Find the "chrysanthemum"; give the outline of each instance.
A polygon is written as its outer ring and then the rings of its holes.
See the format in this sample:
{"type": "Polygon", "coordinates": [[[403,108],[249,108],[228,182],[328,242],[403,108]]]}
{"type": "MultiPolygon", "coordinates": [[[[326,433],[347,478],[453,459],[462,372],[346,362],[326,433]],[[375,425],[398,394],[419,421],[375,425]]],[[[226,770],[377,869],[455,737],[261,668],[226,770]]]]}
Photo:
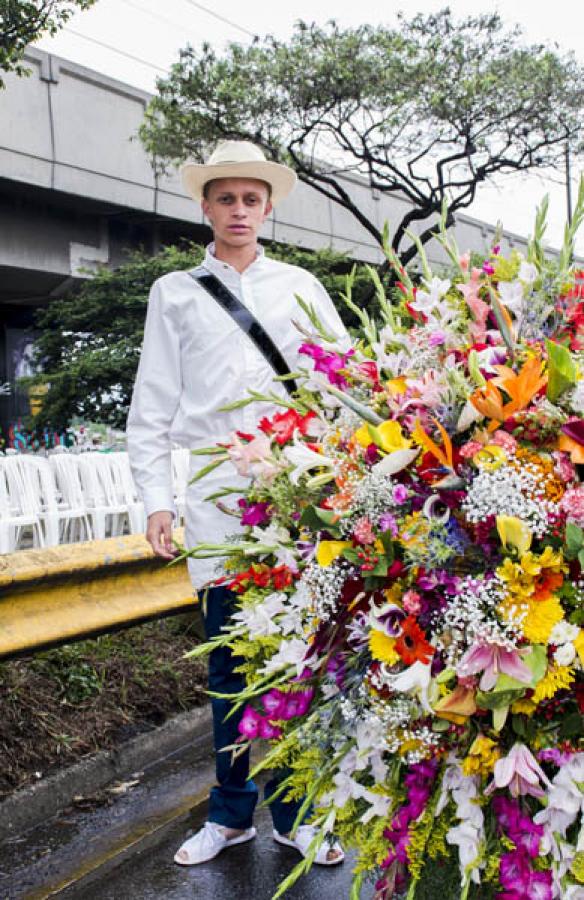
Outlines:
{"type": "Polygon", "coordinates": [[[483,775],[488,776],[492,773],[495,762],[500,758],[501,753],[496,742],[485,736],[479,734],[471,746],[468,754],[462,763],[462,771],[465,776],[478,775],[483,775]]]}
{"type": "Polygon", "coordinates": [[[527,612],[522,624],[523,635],[532,643],[539,644],[546,644],[554,626],[561,621],[564,615],[560,601],[557,597],[553,596],[548,599],[542,601],[535,599],[529,599],[526,604],[527,612]]]}
{"type": "Polygon", "coordinates": [[[570,666],[563,666],[551,665],[544,676],[538,683],[531,698],[532,701],[537,705],[543,700],[552,698],[559,691],[569,688],[575,677],[574,669],[570,666]]]}
{"type": "Polygon", "coordinates": [[[393,665],[400,660],[400,656],[395,648],[396,639],[389,636],[384,632],[377,629],[372,629],[369,636],[369,649],[373,658],[378,661],[393,665]]]}

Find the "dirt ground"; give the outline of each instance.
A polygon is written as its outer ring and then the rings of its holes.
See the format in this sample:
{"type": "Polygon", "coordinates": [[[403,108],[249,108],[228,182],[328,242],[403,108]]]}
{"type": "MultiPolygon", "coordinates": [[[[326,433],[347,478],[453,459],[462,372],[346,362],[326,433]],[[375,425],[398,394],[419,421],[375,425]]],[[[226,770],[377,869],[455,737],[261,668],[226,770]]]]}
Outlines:
{"type": "Polygon", "coordinates": [[[181,617],[156,622],[49,651],[32,657],[0,664],[0,800],[12,791],[80,758],[116,746],[138,733],[161,724],[170,716],[205,702],[206,662],[186,660],[182,656],[199,641],[196,620],[181,617]]]}

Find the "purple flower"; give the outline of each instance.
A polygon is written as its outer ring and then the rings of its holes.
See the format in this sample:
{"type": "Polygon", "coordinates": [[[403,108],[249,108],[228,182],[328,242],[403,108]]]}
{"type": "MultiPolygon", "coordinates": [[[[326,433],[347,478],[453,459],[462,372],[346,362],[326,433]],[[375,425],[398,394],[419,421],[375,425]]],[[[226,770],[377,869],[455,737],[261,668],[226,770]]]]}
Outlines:
{"type": "Polygon", "coordinates": [[[561,751],[556,748],[547,748],[538,752],[538,759],[543,762],[550,762],[559,767],[566,765],[574,757],[574,753],[569,751],[561,751]]]}
{"type": "Polygon", "coordinates": [[[494,267],[493,266],[489,261],[485,261],[483,264],[482,269],[487,275],[493,275],[495,271],[494,267]]]}
{"type": "Polygon", "coordinates": [[[397,537],[399,530],[396,517],[389,513],[384,513],[380,516],[378,524],[382,532],[390,531],[393,537],[397,537]]]}
{"type": "Polygon", "coordinates": [[[261,719],[259,726],[259,734],[262,739],[269,740],[278,739],[282,734],[281,728],[266,719],[261,719]]]}
{"type": "Polygon", "coordinates": [[[379,451],[377,447],[374,443],[370,443],[365,451],[364,458],[367,465],[373,465],[379,461],[380,456],[379,451]]]}
{"type": "Polygon", "coordinates": [[[354,354],[354,350],[351,350],[344,354],[340,355],[330,352],[325,351],[322,347],[316,345],[304,343],[299,347],[299,352],[309,356],[313,359],[315,371],[322,372],[326,375],[330,383],[340,388],[347,388],[347,381],[338,371],[345,368],[348,358],[354,354]]]}
{"type": "Polygon", "coordinates": [[[237,502],[242,512],[241,525],[258,526],[264,524],[270,521],[270,503],[266,502],[248,503],[243,497],[237,502]]]}
{"type": "Polygon", "coordinates": [[[439,346],[445,343],[446,339],[446,334],[443,330],[439,329],[430,334],[428,341],[428,346],[433,347],[439,346]]]}
{"type": "Polygon", "coordinates": [[[401,505],[407,501],[409,494],[408,489],[402,484],[398,484],[394,486],[392,494],[393,494],[393,498],[397,505],[401,505]]]}
{"type": "Polygon", "coordinates": [[[248,705],[245,709],[242,717],[238,725],[238,730],[241,735],[249,740],[253,740],[260,735],[260,724],[264,721],[262,716],[252,707],[248,705]]]}
{"type": "Polygon", "coordinates": [[[378,617],[378,621],[382,624],[385,632],[389,637],[397,637],[401,631],[401,624],[406,617],[406,614],[404,610],[396,605],[390,605],[383,614],[378,617]]]}

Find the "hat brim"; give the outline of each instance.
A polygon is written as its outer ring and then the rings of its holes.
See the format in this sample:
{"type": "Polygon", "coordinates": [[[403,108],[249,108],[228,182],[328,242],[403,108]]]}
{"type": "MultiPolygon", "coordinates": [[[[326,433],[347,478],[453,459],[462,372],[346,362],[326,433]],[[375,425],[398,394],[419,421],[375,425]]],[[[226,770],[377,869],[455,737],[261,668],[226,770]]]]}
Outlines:
{"type": "Polygon", "coordinates": [[[181,173],[184,186],[187,192],[196,200],[201,202],[204,185],[212,180],[223,178],[247,178],[260,180],[268,183],[271,187],[271,203],[275,206],[291,193],[297,182],[296,173],[288,166],[268,161],[256,161],[225,163],[212,165],[200,164],[188,160],[181,168],[181,173]]]}

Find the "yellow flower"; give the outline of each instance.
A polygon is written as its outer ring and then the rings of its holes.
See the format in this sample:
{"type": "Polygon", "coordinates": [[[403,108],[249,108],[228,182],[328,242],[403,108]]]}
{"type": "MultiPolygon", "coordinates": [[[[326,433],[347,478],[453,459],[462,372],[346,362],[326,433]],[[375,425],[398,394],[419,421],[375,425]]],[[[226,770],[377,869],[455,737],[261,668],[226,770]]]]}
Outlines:
{"type": "Polygon", "coordinates": [[[501,753],[496,742],[483,735],[479,734],[471,746],[468,754],[462,763],[462,770],[465,776],[476,775],[483,775],[487,776],[491,774],[495,763],[500,758],[501,753]]]}
{"type": "Polygon", "coordinates": [[[552,665],[548,669],[545,675],[538,683],[531,698],[535,705],[538,705],[542,700],[549,699],[555,695],[558,691],[569,688],[575,677],[574,669],[570,666],[562,666],[552,665]]]}
{"type": "Polygon", "coordinates": [[[582,664],[584,667],[584,629],[580,629],[579,634],[573,642],[574,646],[582,664]]]}
{"type": "Polygon", "coordinates": [[[354,437],[360,445],[366,448],[373,442],[384,451],[388,453],[411,448],[412,442],[404,437],[400,423],[394,420],[388,420],[375,427],[366,423],[355,432],[354,437]]]}
{"type": "Polygon", "coordinates": [[[372,629],[369,638],[369,647],[371,654],[374,659],[388,664],[393,665],[399,661],[400,657],[395,648],[396,639],[389,636],[377,629],[372,629]]]}
{"type": "Polygon", "coordinates": [[[552,628],[565,617],[558,597],[553,596],[546,600],[538,600],[532,599],[527,602],[528,609],[527,614],[522,623],[522,629],[525,636],[531,643],[540,644],[547,644],[552,628]]]}
{"type": "Polygon", "coordinates": [[[576,853],[576,855],[571,863],[570,870],[576,879],[580,884],[584,884],[584,852],[581,851],[576,853]]]}
{"type": "Polygon", "coordinates": [[[344,549],[352,546],[351,542],[343,541],[325,540],[320,542],[316,554],[317,563],[322,567],[327,567],[337,558],[342,555],[344,549]]]}
{"type": "Polygon", "coordinates": [[[563,619],[564,615],[561,604],[558,598],[553,596],[545,600],[537,600],[526,593],[523,598],[516,594],[510,593],[499,607],[499,613],[508,620],[516,619],[518,612],[523,615],[521,627],[524,635],[532,644],[547,644],[551,632],[554,626],[563,619]]]}
{"type": "Polygon", "coordinates": [[[386,382],[386,388],[391,396],[397,396],[405,393],[407,386],[407,380],[403,377],[396,377],[386,382]]]}
{"type": "Polygon", "coordinates": [[[528,716],[532,716],[536,709],[536,705],[530,698],[523,698],[515,701],[511,706],[512,713],[517,714],[525,714],[528,716]]]}
{"type": "Polygon", "coordinates": [[[516,549],[520,555],[529,550],[532,540],[532,533],[527,524],[515,516],[499,515],[496,518],[497,529],[501,540],[504,546],[508,549],[510,545],[516,549]]]}
{"type": "Polygon", "coordinates": [[[489,471],[499,468],[507,459],[507,455],[504,449],[497,445],[491,444],[485,446],[472,457],[474,463],[478,468],[489,471]]]}

